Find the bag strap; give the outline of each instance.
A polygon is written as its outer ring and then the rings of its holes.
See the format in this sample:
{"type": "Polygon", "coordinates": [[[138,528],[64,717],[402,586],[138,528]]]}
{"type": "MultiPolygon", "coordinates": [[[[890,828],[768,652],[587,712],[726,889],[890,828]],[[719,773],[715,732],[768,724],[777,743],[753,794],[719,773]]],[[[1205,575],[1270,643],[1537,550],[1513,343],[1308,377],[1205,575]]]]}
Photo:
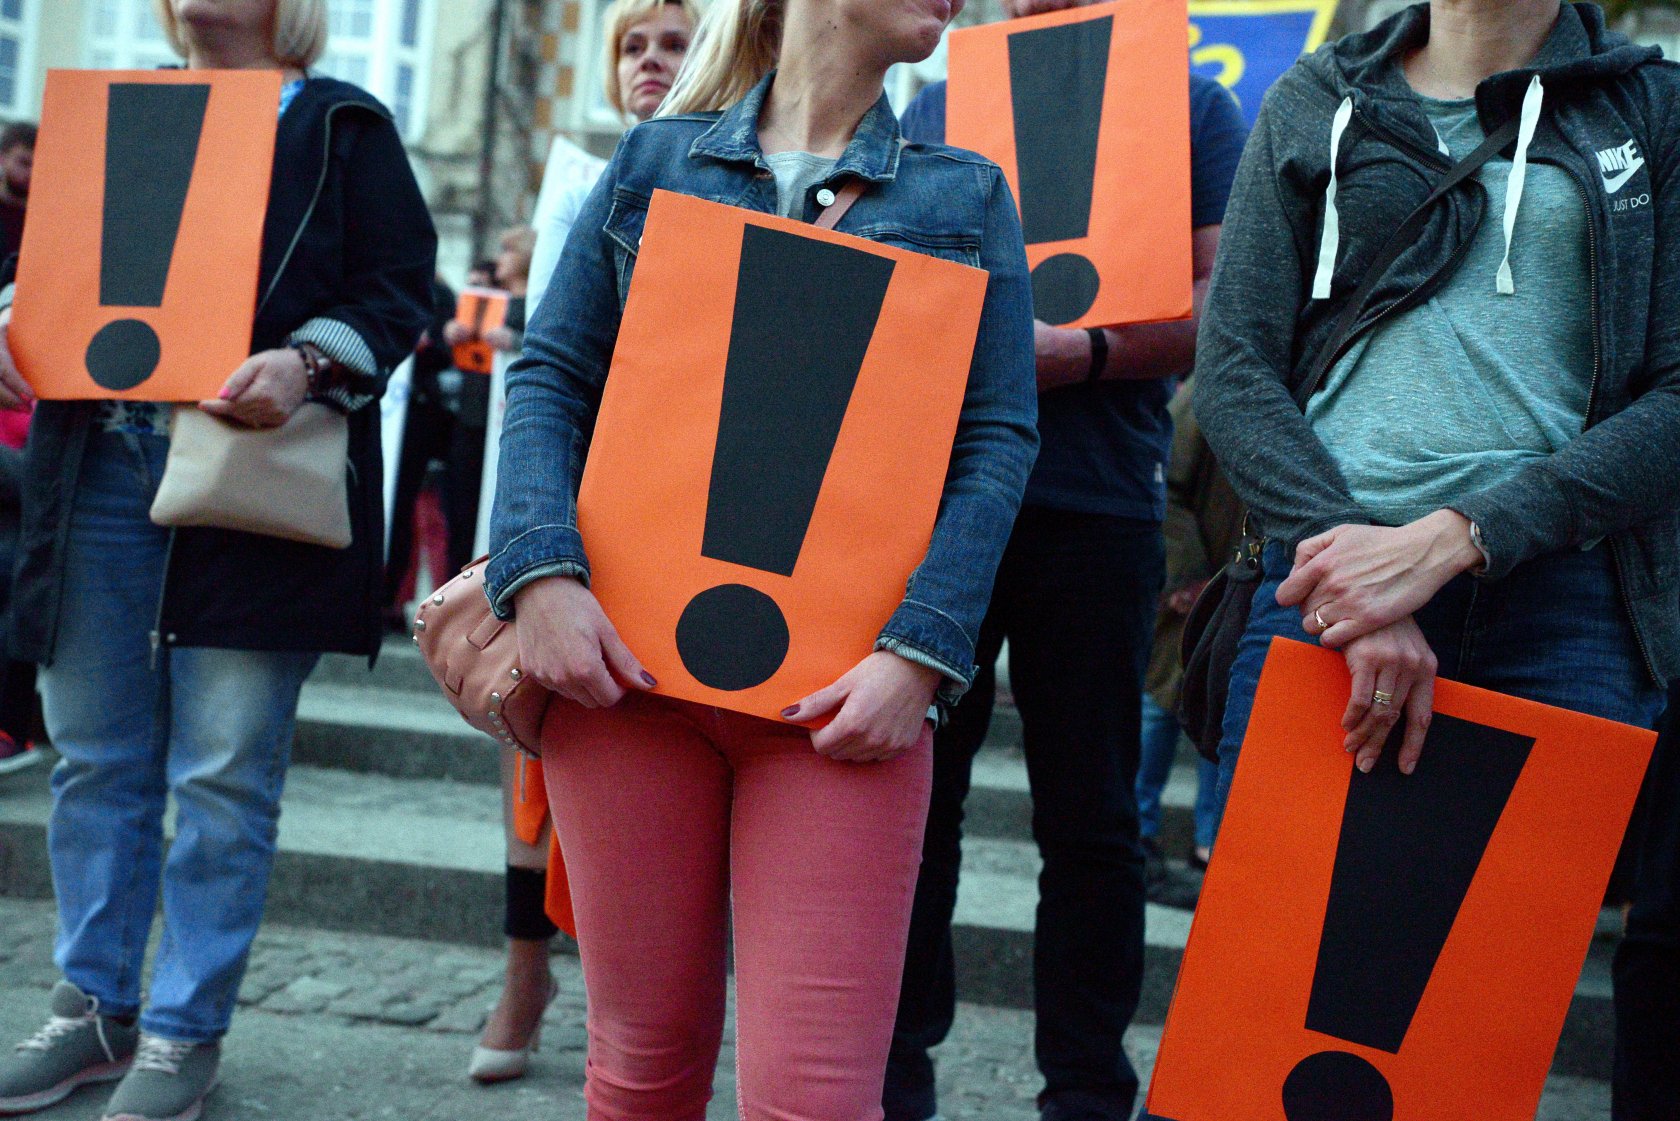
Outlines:
{"type": "Polygon", "coordinates": [[[861,178],[851,178],[835,194],[834,202],[825,208],[812,224],[817,228],[832,231],[840,220],[867,190],[870,185],[869,181],[861,178]]]}
{"type": "Polygon", "coordinates": [[[1481,145],[1447,172],[1424,201],[1395,229],[1365,273],[1359,286],[1348,300],[1335,321],[1328,339],[1308,377],[1294,393],[1296,403],[1303,411],[1338,357],[1342,346],[1351,335],[1367,301],[1390,268],[1422,232],[1434,204],[1477,171],[1489,160],[1517,140],[1521,118],[1514,117],[1503,126],[1488,136],[1481,145]]]}

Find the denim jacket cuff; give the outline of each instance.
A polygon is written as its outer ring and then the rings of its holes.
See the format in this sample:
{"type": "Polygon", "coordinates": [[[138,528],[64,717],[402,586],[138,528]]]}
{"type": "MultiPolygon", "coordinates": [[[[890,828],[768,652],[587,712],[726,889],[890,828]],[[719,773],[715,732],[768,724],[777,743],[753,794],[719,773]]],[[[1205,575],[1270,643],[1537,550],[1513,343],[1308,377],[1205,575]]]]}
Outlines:
{"type": "Polygon", "coordinates": [[[514,616],[512,597],[525,586],[537,580],[553,576],[572,576],[589,585],[589,570],[580,535],[574,527],[562,525],[546,525],[533,528],[515,538],[491,557],[486,570],[486,591],[497,618],[508,619],[514,616]]]}
{"type": "Polygon", "coordinates": [[[922,604],[905,601],[883,629],[875,644],[875,650],[889,652],[941,673],[946,680],[938,692],[939,700],[954,705],[970,686],[975,675],[972,642],[960,626],[948,616],[922,604]]]}

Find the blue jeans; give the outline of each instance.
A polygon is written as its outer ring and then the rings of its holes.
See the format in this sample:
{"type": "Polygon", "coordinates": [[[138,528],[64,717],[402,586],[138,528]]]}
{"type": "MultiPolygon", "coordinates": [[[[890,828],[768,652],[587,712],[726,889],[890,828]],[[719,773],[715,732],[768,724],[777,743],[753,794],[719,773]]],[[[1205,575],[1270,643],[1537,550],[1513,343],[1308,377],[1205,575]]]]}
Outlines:
{"type": "MultiPolygon", "coordinates": [[[[1138,804],[1140,835],[1144,840],[1152,840],[1160,834],[1161,798],[1177,754],[1182,732],[1176,716],[1162,708],[1146,693],[1143,699],[1141,755],[1135,790],[1138,804]]],[[[1198,848],[1211,849],[1216,834],[1219,815],[1217,796],[1219,767],[1205,758],[1197,758],[1197,793],[1194,809],[1194,843],[1198,848]]]]}
{"type": "MultiPolygon", "coordinates": [[[[1483,582],[1465,574],[1451,581],[1414,617],[1438,659],[1440,677],[1636,726],[1653,728],[1665,707],[1666,691],[1651,681],[1615,579],[1609,545],[1549,554],[1520,565],[1503,579],[1483,582]]],[[[1299,610],[1277,604],[1276,591],[1291,569],[1290,555],[1281,545],[1270,544],[1263,553],[1263,575],[1233,669],[1220,749],[1219,806],[1225,805],[1267,649],[1274,635],[1314,643],[1302,628],[1299,610]]]]}
{"type": "Polygon", "coordinates": [[[55,960],[63,975],[117,1016],[139,1011],[142,964],[161,888],[163,931],[142,1028],[176,1040],[207,1041],[226,1033],[263,908],[276,845],[279,805],[300,688],[316,661],[313,653],[153,647],[149,639],[164,584],[170,532],[151,523],[147,514],[168,452],[165,438],[94,432],[78,479],[66,551],[66,592],[52,663],[40,676],[47,732],[62,759],[53,774],[48,841],[59,913],[55,960]],[[177,805],[176,838],[163,856],[163,815],[170,795],[177,805]]]}

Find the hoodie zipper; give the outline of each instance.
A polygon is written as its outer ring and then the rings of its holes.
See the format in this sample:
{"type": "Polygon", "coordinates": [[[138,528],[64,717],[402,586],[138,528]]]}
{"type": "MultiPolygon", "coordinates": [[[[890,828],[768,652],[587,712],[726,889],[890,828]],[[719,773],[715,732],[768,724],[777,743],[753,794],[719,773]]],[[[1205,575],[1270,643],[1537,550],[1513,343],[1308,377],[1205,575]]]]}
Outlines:
{"type": "MultiPolygon", "coordinates": [[[[1588,234],[1590,311],[1593,359],[1588,401],[1584,424],[1590,428],[1597,405],[1602,369],[1602,330],[1599,291],[1600,259],[1597,238],[1597,214],[1588,183],[1575,168],[1556,160],[1536,159],[1535,162],[1557,167],[1565,172],[1575,184],[1582,200],[1588,234]]],[[[1618,595],[1629,622],[1646,669],[1656,681],[1662,679],[1638,622],[1628,585],[1622,551],[1612,535],[1609,541],[1615,573],[1618,595]]]]}

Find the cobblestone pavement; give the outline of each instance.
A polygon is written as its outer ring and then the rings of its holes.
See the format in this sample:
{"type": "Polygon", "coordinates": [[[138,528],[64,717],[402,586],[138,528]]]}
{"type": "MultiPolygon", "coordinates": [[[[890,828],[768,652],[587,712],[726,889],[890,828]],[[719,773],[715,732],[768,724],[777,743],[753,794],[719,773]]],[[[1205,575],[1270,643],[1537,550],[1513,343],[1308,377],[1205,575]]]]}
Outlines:
{"type": "MultiPolygon", "coordinates": [[[[582,983],[575,957],[554,957],[561,991],[545,1022],[543,1050],[526,1080],[494,1088],[473,1087],[464,1077],[465,1059],[499,984],[501,957],[494,951],[373,936],[270,927],[258,939],[242,997],[243,1008],[226,1043],[223,1082],[205,1115],[212,1121],[272,1118],[288,1121],[358,1121],[396,1117],[409,1121],[456,1121],[493,1108],[499,1117],[580,1118],[584,1040],[582,983]]],[[[939,1052],[943,1115],[950,1121],[1033,1121],[1037,1076],[1030,1059],[1031,1016],[1014,1010],[964,1005],[951,1040],[939,1052]]],[[[46,990],[57,977],[50,958],[53,912],[46,902],[0,898],[0,1045],[31,1032],[44,1016],[46,990]]],[[[1539,1121],[1602,1121],[1609,1115],[1604,1087],[1596,1083],[1554,1079],[1539,1121]]],[[[733,1031],[727,1033],[710,1121],[734,1118],[733,1031]]],[[[41,1117],[54,1121],[96,1121],[105,1095],[91,1088],[41,1117]]],[[[1148,1070],[1159,1029],[1138,1028],[1128,1040],[1141,1069],[1148,1070]]]]}

